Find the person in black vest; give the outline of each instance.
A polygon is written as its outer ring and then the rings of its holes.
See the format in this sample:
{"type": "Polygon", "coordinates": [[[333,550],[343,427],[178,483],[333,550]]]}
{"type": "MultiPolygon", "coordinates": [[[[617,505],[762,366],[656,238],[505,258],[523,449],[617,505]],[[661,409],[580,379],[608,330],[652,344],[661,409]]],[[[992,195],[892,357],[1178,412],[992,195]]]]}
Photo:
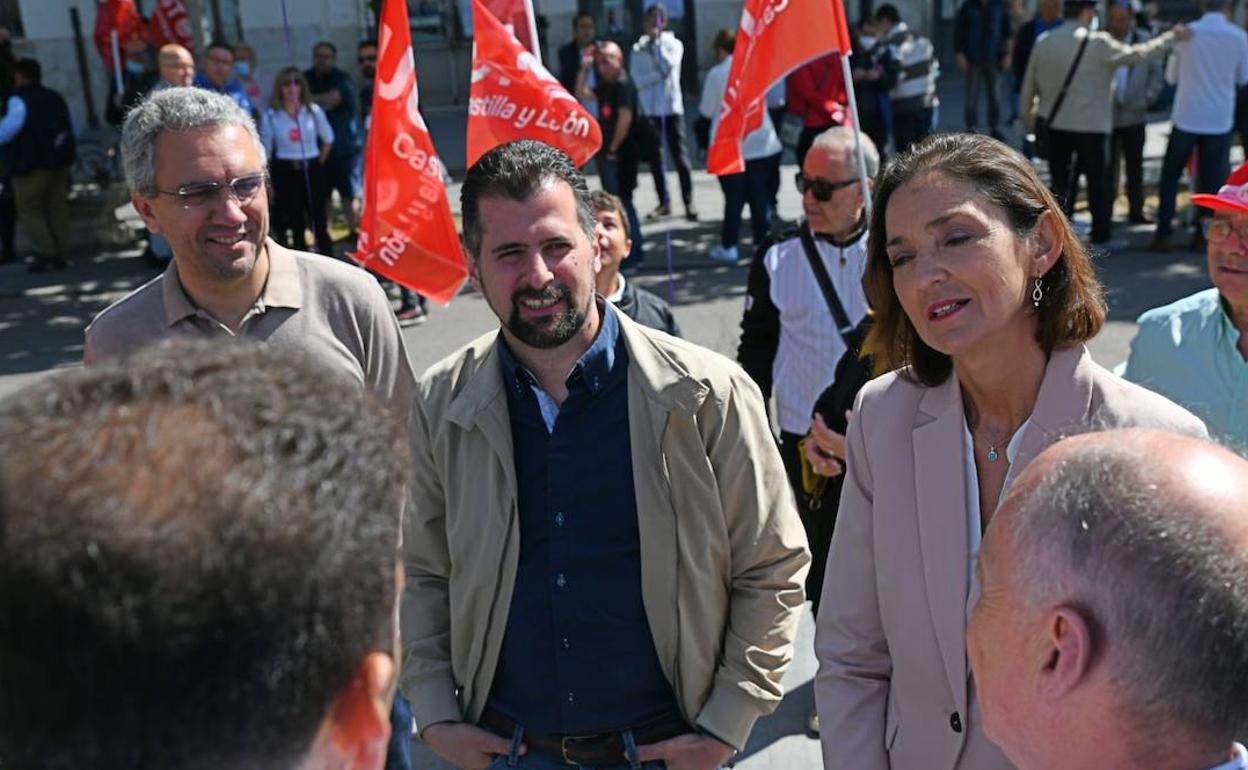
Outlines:
{"type": "Polygon", "coordinates": [[[0,144],[4,145],[13,177],[15,199],[19,218],[34,243],[36,253],[29,267],[32,273],[66,266],[70,225],[68,205],[69,169],[75,159],[76,148],[67,104],[59,93],[41,85],[41,65],[35,59],[18,59],[14,73],[15,90],[9,99],[6,115],[0,122],[0,144]]]}

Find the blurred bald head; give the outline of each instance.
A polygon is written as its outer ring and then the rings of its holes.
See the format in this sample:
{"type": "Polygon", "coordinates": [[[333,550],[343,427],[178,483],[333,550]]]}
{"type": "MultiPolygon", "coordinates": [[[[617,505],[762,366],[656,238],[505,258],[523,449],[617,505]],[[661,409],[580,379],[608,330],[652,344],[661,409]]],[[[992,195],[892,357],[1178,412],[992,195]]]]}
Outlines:
{"type": "Polygon", "coordinates": [[[1115,767],[1111,753],[1121,751],[1121,764],[1137,767],[1211,767],[1226,761],[1232,741],[1248,734],[1248,498],[1248,461],[1212,444],[1159,431],[1134,429],[1086,434],[1057,442],[1021,472],[986,533],[977,568],[981,588],[968,632],[968,649],[981,694],[985,729],[1021,770],[1046,767],[1115,767]]]}
{"type": "Polygon", "coordinates": [[[595,62],[600,78],[607,82],[615,82],[623,72],[623,52],[619,45],[611,41],[603,41],[598,47],[595,53],[595,62]]]}
{"type": "Polygon", "coordinates": [[[194,59],[189,51],[183,46],[170,42],[159,49],[158,62],[160,76],[162,80],[170,85],[188,87],[193,85],[195,73],[194,59]]]}

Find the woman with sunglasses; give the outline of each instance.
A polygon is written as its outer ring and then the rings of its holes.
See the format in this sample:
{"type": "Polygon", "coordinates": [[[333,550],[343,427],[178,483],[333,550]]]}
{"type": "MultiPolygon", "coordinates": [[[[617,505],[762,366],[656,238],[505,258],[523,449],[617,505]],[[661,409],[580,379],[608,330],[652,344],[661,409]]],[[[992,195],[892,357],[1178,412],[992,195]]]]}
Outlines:
{"type": "Polygon", "coordinates": [[[311,101],[308,83],[297,67],[289,66],[282,69],[275,78],[271,103],[261,116],[259,132],[270,161],[270,170],[274,191],[271,232],[282,245],[299,250],[307,250],[306,231],[309,222],[314,230],[316,250],[325,256],[334,256],[326,218],[329,193],[324,166],[334,140],[334,133],[322,108],[311,101]]]}
{"type": "MultiPolygon", "coordinates": [[[[866,289],[876,317],[865,345],[886,374],[868,383],[859,394],[848,429],[845,477],[837,525],[831,544],[816,635],[819,670],[815,683],[825,767],[870,770],[923,767],[933,770],[1008,770],[1010,763],[983,732],[976,690],[967,665],[966,624],[978,593],[973,566],[984,529],[1013,478],[1043,449],[1064,435],[1120,426],[1151,427],[1205,437],[1204,425],[1180,406],[1113,375],[1092,361],[1084,344],[1104,324],[1106,305],[1086,249],[1029,162],[1005,144],[977,134],[946,134],[928,138],[894,161],[877,184],[870,226],[866,289]]],[[[1039,656],[1034,671],[1017,683],[1018,698],[1033,697],[1047,661],[1039,656]]]]}

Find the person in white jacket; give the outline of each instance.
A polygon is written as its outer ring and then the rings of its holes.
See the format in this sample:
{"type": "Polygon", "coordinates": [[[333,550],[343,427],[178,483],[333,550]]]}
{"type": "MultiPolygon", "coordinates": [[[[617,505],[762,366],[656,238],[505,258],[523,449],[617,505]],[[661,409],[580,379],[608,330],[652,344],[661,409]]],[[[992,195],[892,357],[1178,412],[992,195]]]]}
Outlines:
{"type": "Polygon", "coordinates": [[[673,32],[663,30],[668,14],[662,5],[654,4],[647,8],[643,21],[643,35],[632,47],[628,73],[638,91],[640,115],[644,118],[639,125],[639,143],[642,159],[650,166],[654,179],[659,206],[645,218],[650,221],[671,215],[671,205],[663,158],[665,145],[679,178],[686,219],[696,221],[698,215],[692,200],[692,172],[685,132],[683,97],[680,82],[680,75],[683,58],[683,45],[673,32]]]}
{"type": "MultiPolygon", "coordinates": [[[[773,212],[769,181],[777,171],[783,149],[768,113],[764,112],[762,125],[744,138],[740,144],[746,168],[741,173],[720,175],[718,180],[725,199],[720,245],[711,250],[710,257],[716,261],[735,262],[739,259],[738,242],[740,233],[742,208],[749,203],[753,245],[756,250],[767,239],[771,217],[773,212]]],[[[731,68],[736,35],[736,30],[723,28],[716,33],[712,45],[713,52],[719,63],[709,70],[705,78],[699,108],[701,116],[711,121],[710,138],[712,143],[719,123],[720,108],[731,68]]]]}

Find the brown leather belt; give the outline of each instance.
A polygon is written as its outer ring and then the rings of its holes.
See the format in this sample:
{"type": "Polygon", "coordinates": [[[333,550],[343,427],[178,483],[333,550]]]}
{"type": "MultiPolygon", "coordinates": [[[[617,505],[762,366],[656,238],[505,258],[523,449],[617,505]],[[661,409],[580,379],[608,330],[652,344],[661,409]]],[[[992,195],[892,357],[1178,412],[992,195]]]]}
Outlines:
{"type": "MultiPolygon", "coordinates": [[[[636,727],[607,732],[585,735],[564,735],[546,734],[524,731],[522,741],[530,751],[536,751],[559,758],[568,765],[584,765],[591,766],[617,764],[627,761],[625,745],[621,733],[626,729],[631,731],[637,745],[651,744],[691,732],[691,728],[678,716],[669,716],[636,727]]],[[[518,723],[496,710],[486,707],[479,724],[500,736],[510,740],[518,723]]]]}

